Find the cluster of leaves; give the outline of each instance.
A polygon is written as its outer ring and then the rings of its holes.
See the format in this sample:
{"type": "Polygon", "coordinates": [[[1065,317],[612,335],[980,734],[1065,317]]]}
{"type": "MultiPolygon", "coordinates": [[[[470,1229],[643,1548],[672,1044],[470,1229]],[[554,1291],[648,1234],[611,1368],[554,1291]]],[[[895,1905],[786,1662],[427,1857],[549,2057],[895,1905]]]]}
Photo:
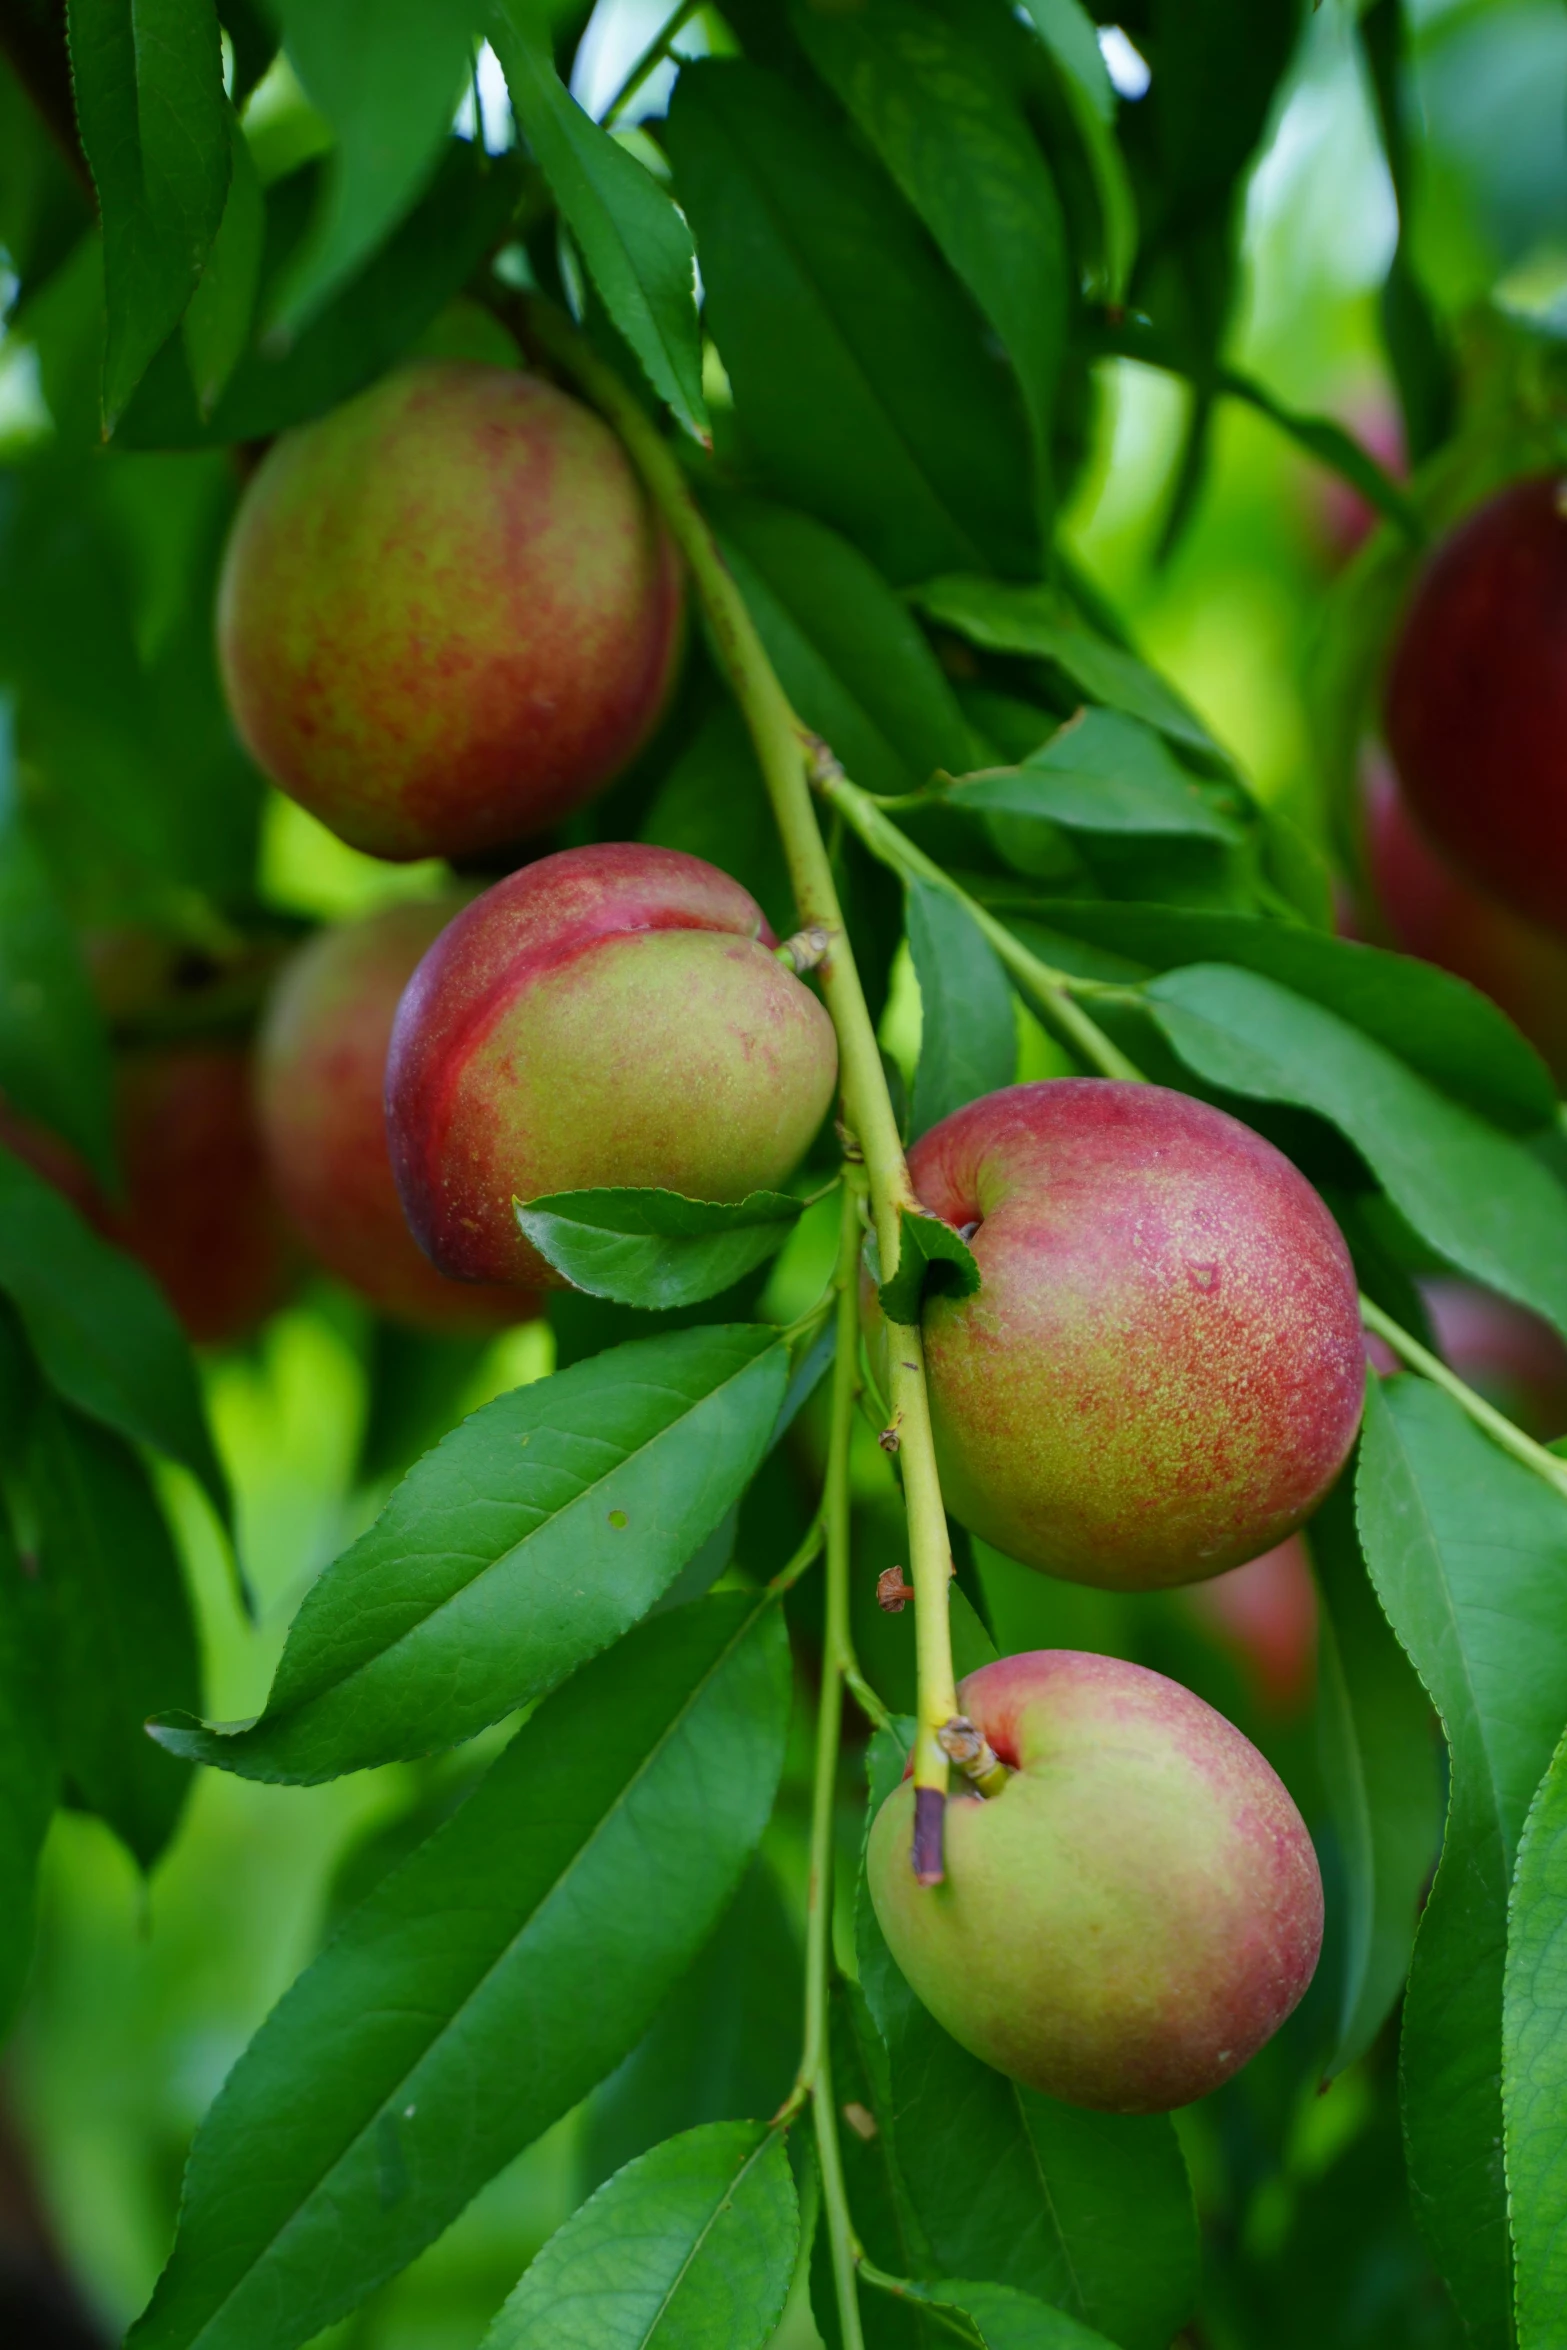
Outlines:
{"type": "MultiPolygon", "coordinates": [[[[1416,1276],[1451,1268],[1535,1310],[1567,1338],[1567,1210],[1552,1081],[1499,1012],[1445,974],[1333,938],[1321,851],[1268,809],[1055,543],[1054,520],[1087,448],[1097,359],[1132,350],[1194,388],[1172,533],[1199,490],[1215,401],[1250,398],[1384,508],[1379,579],[1407,565],[1412,508],[1337,427],[1284,410],[1225,366],[1241,187],[1298,37],[1295,0],[1158,0],[1116,12],[1153,67],[1147,96],[1120,108],[1078,0],[868,0],[859,8],[730,0],[661,120],[619,140],[565,86],[583,12],[507,0],[308,0],[70,0],[68,86],[50,11],[24,0],[7,31],[1,235],[18,283],[7,340],[33,357],[50,426],[0,476],[0,677],[14,704],[21,784],[0,794],[0,1089],[109,1173],[108,1046],[74,943],[88,925],[136,920],[220,960],[266,921],[255,881],[261,788],[228,734],[209,651],[214,565],[250,445],[324,411],[418,348],[516,357],[519,287],[555,298],[670,427],[785,692],[864,794],[905,805],[834,843],[855,949],[878,1010],[905,939],[923,1005],[911,1134],[1017,1073],[1020,1010],[1050,1026],[1064,989],[1148,1075],[1221,1104],[1281,1144],[1334,1204],[1370,1298],[1427,1341],[1416,1276]],[[520,144],[496,155],[449,129],[480,36],[504,67],[520,144]],[[279,113],[240,115],[282,46],[298,83],[279,113]]],[[[515,2153],[590,2094],[598,2192],[548,2246],[493,2324],[491,2350],[553,2341],[568,2297],[587,2341],[759,2345],[774,2331],[817,2208],[812,2158],[766,2118],[788,2086],[797,1957],[760,1849],[785,1767],[797,1646],[815,1627],[778,1585],[766,1515],[832,1348],[756,1318],[765,1265],[799,1223],[801,1200],[766,1194],[720,1216],[661,1194],[535,1201],[527,1229],[579,1286],[554,1307],[558,1369],[447,1433],[304,1601],[263,1714],[237,1733],[202,1727],[189,1609],[143,1455],[179,1463],[225,1505],[188,1353],[153,1287],[16,1161],[0,1153],[0,1717],[5,1795],[0,1993],[20,1982],[31,1868],[56,1791],[99,1812],[149,1866],[170,1833],[191,1760],[290,1785],[454,1749],[531,1708],[498,1757],[366,1860],[334,1933],[236,2066],[195,2143],[175,2256],[135,2339],[141,2350],[282,2350],[307,2340],[413,2257],[515,2153]]],[[[1347,2340],[1451,2339],[1404,2220],[1390,2020],[1401,2001],[1401,2122],[1415,2214],[1470,2340],[1544,2350],[1562,2302],[1561,2062],[1567,1502],[1430,1385],[1374,1382],[1356,1464],[1312,1531],[1324,1615],[1320,1763],[1280,1754],[1324,1836],[1339,1921],[1317,1998],[1186,2136],[1218,2265],[1203,2305],[1216,2339],[1347,2340]],[[1282,2249],[1241,2226],[1260,2178],[1280,2175],[1302,2089],[1352,2066],[1367,2087],[1362,2131],[1296,2200],[1282,2249]],[[1433,1709],[1449,1760],[1444,1832],[1433,1709]]],[[[861,1893],[829,2025],[844,2167],[865,2259],[867,2341],[1162,2350],[1199,2297],[1188,2165],[1170,2123],[1082,2115],[1011,2085],[956,2049],[901,1985],[861,1893]]],[[[751,748],[700,643],[659,741],[584,823],[706,855],[792,928],[788,885],[751,748]]],[[[1417,452],[1437,444],[1453,409],[1445,351],[1401,245],[1389,287],[1389,341],[1417,452]]],[[[370,1452],[389,1471],[422,1449],[447,1357],[385,1337],[370,1452]]],[[[1379,0],[1364,25],[1398,188],[1397,8],[1379,0]]],[[[973,1274],[941,1234],[905,1249],[902,1279],[973,1274]]],[[[1007,1563],[963,1560],[964,1585],[998,1623],[1007,1563]]],[[[828,2342],[840,2333],[821,2231],[811,2297],[828,2342]]],[[[902,1763],[890,1733],[870,1751],[872,1801],[902,1763]]],[[[956,1601],[968,1664],[992,1652],[981,1616],[956,1601]]]]}

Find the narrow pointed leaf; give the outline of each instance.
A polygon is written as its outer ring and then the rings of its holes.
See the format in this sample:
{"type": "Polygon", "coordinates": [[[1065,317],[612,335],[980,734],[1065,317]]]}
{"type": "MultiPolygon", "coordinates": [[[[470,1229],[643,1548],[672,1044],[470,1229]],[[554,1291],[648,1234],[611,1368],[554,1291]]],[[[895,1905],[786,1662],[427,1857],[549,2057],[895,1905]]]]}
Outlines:
{"type": "Polygon", "coordinates": [[[247,138],[231,109],[228,120],[233,166],[222,220],[183,323],[184,342],[200,415],[208,419],[247,348],[261,271],[266,223],[265,199],[247,138]]]}
{"type": "Polygon", "coordinates": [[[1011,986],[994,950],[964,907],[950,893],[917,881],[909,886],[905,925],[920,991],[922,1014],[920,1053],[913,1090],[910,1133],[916,1137],[967,1102],[1012,1083],[1017,1057],[1017,1033],[1011,986]]]}
{"type": "Polygon", "coordinates": [[[518,118],[611,319],[641,364],[654,391],[693,436],[707,438],[691,234],[669,197],[647,170],[577,104],[554,70],[543,19],[526,0],[496,0],[489,27],[518,118]]]}
{"type": "Polygon", "coordinates": [[[1215,807],[1150,726],[1114,709],[1091,709],[1061,729],[1018,767],[983,772],[961,780],[947,796],[952,805],[1094,833],[1203,838],[1227,844],[1241,837],[1237,822],[1215,807]]]}
{"type": "Polygon", "coordinates": [[[946,569],[1027,571],[1037,560],[1037,537],[1018,485],[1029,469],[1024,419],[1006,370],[986,349],[983,324],[874,160],[863,154],[828,105],[747,60],[709,59],[682,68],[665,131],[680,203],[695,231],[709,327],[726,364],[745,441],[778,494],[844,532],[898,585],[946,569]]]}
{"type": "Polygon", "coordinates": [[[1508,1890],[1523,1820],[1567,1715],[1567,1502],[1482,1436],[1447,1396],[1422,1381],[1400,1377],[1370,1391],[1357,1480],[1357,1513],[1365,1555],[1383,1607],[1441,1716],[1452,1760],[1449,1808],[1441,1861],[1418,1931],[1405,2002],[1401,2074],[1411,2189],[1415,2212],[1472,2339],[1483,2350],[1505,2350],[1512,2329],[1501,2088],[1503,1979],[1508,1890]]]}
{"type": "Polygon", "coordinates": [[[766,1823],[781,1766],[791,1698],[787,1643],[777,1607],[737,1595],[707,1601],[644,1625],[542,1706],[452,1818],[370,1894],[271,2014],[222,2089],[192,2148],[175,2251],[149,2308],[130,2335],[136,2350],[296,2350],[434,2239],[491,2176],[585,2094],[637,2040],[720,1916],[766,1823]]]}
{"type": "Polygon", "coordinates": [[[810,516],[754,498],[726,497],[712,506],[721,546],[790,701],[807,724],[828,742],[848,773],[867,790],[894,794],[922,786],[937,767],[956,773],[972,763],[970,735],[960,707],[923,631],[873,564],[847,539],[810,516]]]}
{"type": "Polygon", "coordinates": [[[470,59],[479,0],[281,0],[285,47],[306,91],[336,133],[337,144],[326,177],[322,207],[309,241],[295,262],[279,324],[290,334],[300,332],[403,218],[434,173],[470,59]]]}
{"type": "Polygon", "coordinates": [[[1163,678],[1134,653],[1089,629],[1063,592],[1051,586],[1025,586],[955,573],[936,578],[913,591],[912,600],[933,622],[950,628],[984,650],[1047,660],[1095,701],[1139,719],[1171,738],[1227,766],[1228,760],[1201,722],[1163,678]]]}
{"type": "Polygon", "coordinates": [[[1324,1779],[1345,1875],[1344,1970],[1336,2046],[1323,2072],[1330,2079],[1369,2048],[1400,1994],[1408,1971],[1421,1904],[1441,1840],[1441,1792],[1430,1702],[1395,1637],[1368,1580],[1354,1519],[1352,1479],[1347,1473],[1313,1520],[1309,1540],[1320,1593],[1318,1729],[1324,1779]]]}
{"type": "Polygon", "coordinates": [[[1564,1737],[1534,1798],[1520,1844],[1511,1897],[1505,1983],[1503,2071],[1506,2170],[1516,2275],[1518,2350],[1555,2350],[1567,2301],[1567,2140],[1561,2121],[1567,2106],[1567,1741],[1564,1737]]]}
{"type": "Polygon", "coordinates": [[[696,1303],[720,1294],[782,1247],[801,1214],[801,1201],[784,1194],[761,1190],[734,1204],[704,1201],[659,1189],[598,1189],[544,1196],[515,1206],[519,1227],[547,1261],[577,1289],[635,1307],[658,1310],[696,1303]]]}
{"type": "Polygon", "coordinates": [[[546,2243],[491,2326],[480,2350],[757,2350],[772,2337],[788,2294],[798,2248],[799,2209],[784,2141],[760,2122],[711,2123],[669,2140],[625,2166],[546,2243]]]}
{"type": "Polygon", "coordinates": [[[69,0],[68,23],[73,88],[82,140],[97,191],[102,219],[107,322],[103,393],[105,428],[111,430],[152,358],[180,320],[201,275],[223,216],[231,169],[228,102],[224,94],[219,23],[212,0],[69,0]]]}
{"type": "Polygon", "coordinates": [[[297,1615],[263,1715],[236,1733],[163,1723],[158,1735],[173,1750],[256,1778],[304,1782],[453,1745],[553,1687],[644,1615],[737,1500],[763,1456],[786,1387],[788,1352],[766,1328],[709,1326],[625,1345],[498,1399],[470,1417],[410,1471],[370,1530],[320,1576],[297,1615]]]}
{"type": "Polygon", "coordinates": [[[949,0],[871,0],[853,11],[796,4],[791,17],[807,53],[864,134],[994,328],[1016,370],[1032,435],[1040,496],[1049,504],[1055,395],[1065,342],[1069,270],[1062,210],[1047,163],[1018,102],[1016,62],[997,49],[1005,20],[974,16],[949,0]]]}
{"type": "Polygon", "coordinates": [[[1528,1133],[1550,1124],[1556,1113],[1556,1086],[1540,1057],[1495,1005],[1475,988],[1426,962],[1273,919],[1154,905],[1052,899],[1034,909],[1040,923],[1157,971],[1206,962],[1230,963],[1270,978],[1340,1015],[1442,1089],[1506,1129],[1528,1133]]]}
{"type": "Polygon", "coordinates": [[[114,1828],[141,1864],[149,1869],[171,1837],[189,1788],[190,1769],[147,1739],[144,1723],[158,1709],[201,1702],[196,1631],[173,1542],[141,1462],[123,1440],[49,1398],[42,1398],[34,1416],[28,1480],[38,1518],[39,1567],[52,1634],[61,1767],[77,1798],[114,1828]]]}
{"type": "Polygon", "coordinates": [[[1158,977],[1147,990],[1151,1010],[1180,1059],[1208,1082],[1244,1097],[1292,1103],[1326,1117],[1345,1133],[1409,1223],[1439,1254],[1475,1279],[1540,1312],[1567,1336],[1567,1191],[1532,1152],[1437,1091],[1380,1045],[1325,1009],[1254,973],[1213,965],[1197,965],[1158,977]]]}
{"type": "Polygon", "coordinates": [[[99,1239],[57,1192],[7,1151],[0,1149],[0,1291],[11,1298],[47,1382],[74,1407],[136,1443],[148,1444],[193,1472],[222,1516],[229,1510],[226,1482],[214,1451],[189,1346],[161,1292],[140,1265],[99,1239]]]}

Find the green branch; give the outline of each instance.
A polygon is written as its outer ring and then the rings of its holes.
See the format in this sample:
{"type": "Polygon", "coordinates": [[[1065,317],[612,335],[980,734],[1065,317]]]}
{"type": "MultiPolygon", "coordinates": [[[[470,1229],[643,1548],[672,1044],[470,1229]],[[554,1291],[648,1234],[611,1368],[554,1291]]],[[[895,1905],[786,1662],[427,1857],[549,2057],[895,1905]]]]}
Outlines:
{"type": "Polygon", "coordinates": [[[1026,948],[1009,929],[967,893],[896,826],[873,797],[821,762],[815,778],[818,790],[876,858],[905,880],[917,879],[939,889],[963,906],[1025,997],[1073,1050],[1104,1077],[1140,1082],[1142,1075],[1077,1001],[1079,996],[1125,996],[1126,989],[1076,978],[1049,965],[1026,948]]]}
{"type": "Polygon", "coordinates": [[[857,1385],[859,1215],[855,1185],[845,1179],[836,1269],[837,1331],[823,1515],[826,1543],[824,1631],[814,1773],[806,1923],[804,2039],[793,2105],[811,2100],[831,2260],[844,2350],[860,2350],[863,2342],[855,2277],[856,2246],[848,2210],[832,2088],[827,2013],[832,1960],[833,1849],[844,1679],[854,1667],[849,1608],[850,1528],[850,1452],[857,1385]]]}
{"type": "MultiPolygon", "coordinates": [[[[748,726],[779,830],[802,929],[821,929],[831,942],[817,972],[838,1039],[845,1117],[863,1154],[881,1262],[889,1279],[899,1260],[902,1212],[916,1206],[880,1054],[811,795],[807,765],[822,749],[791,709],[748,611],[673,451],[632,394],[552,305],[530,296],[519,307],[526,341],[569,375],[617,431],[688,564],[717,659],[748,726]]],[[[949,1769],[936,1734],[957,1709],[948,1608],[951,1555],[932,1438],[921,1335],[917,1326],[888,1324],[890,1402],[899,1419],[904,1493],[909,1522],[910,1578],[916,1594],[916,1644],[919,1689],[914,1774],[917,1790],[938,1800],[946,1791],[949,1769]]]]}
{"type": "Polygon", "coordinates": [[[1362,1293],[1359,1306],[1363,1324],[1381,1338],[1412,1369],[1448,1394],[1463,1411],[1504,1450],[1548,1484],[1560,1495],[1567,1499],[1567,1461],[1533,1440],[1469,1386],[1441,1360],[1362,1293]]]}

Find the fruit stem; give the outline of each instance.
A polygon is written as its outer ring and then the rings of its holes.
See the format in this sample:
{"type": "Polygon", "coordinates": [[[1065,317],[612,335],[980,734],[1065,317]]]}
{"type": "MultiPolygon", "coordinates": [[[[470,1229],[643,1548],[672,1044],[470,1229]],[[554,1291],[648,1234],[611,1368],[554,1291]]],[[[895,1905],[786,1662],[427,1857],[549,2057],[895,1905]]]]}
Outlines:
{"type": "Polygon", "coordinates": [[[1362,1293],[1359,1303],[1363,1324],[1381,1338],[1412,1369],[1443,1390],[1506,1452],[1537,1474],[1560,1495],[1567,1498],[1567,1461],[1533,1440],[1470,1387],[1442,1361],[1362,1293]]]}
{"type": "Polygon", "coordinates": [[[1124,996],[1124,988],[1107,989],[1102,983],[1078,979],[1043,962],[923,852],[889,818],[874,798],[838,772],[820,771],[816,787],[874,855],[907,882],[912,877],[939,889],[960,904],[983,934],[1018,987],[1070,1047],[1102,1076],[1139,1082],[1143,1075],[1082,1007],[1076,997],[1110,992],[1124,996]]]}
{"type": "MultiPolygon", "coordinates": [[[[618,433],[690,569],[717,659],[750,731],[781,839],[802,929],[822,928],[832,941],[818,974],[838,1038],[844,1113],[865,1163],[881,1264],[889,1280],[899,1263],[901,1213],[917,1207],[882,1062],[812,798],[807,762],[820,766],[825,748],[795,715],[675,453],[632,393],[554,306],[533,295],[520,298],[518,309],[526,341],[568,374],[618,433]]],[[[888,1322],[889,1402],[899,1419],[904,1492],[909,1525],[911,1581],[915,1590],[918,1712],[914,1784],[945,1796],[949,1768],[936,1734],[957,1709],[948,1610],[951,1555],[934,1453],[920,1328],[888,1322]]]]}
{"type": "Polygon", "coordinates": [[[837,1327],[828,1454],[822,1509],[826,1543],[824,1629],[813,1791],[806,1925],[804,2033],[797,2085],[783,2112],[797,2111],[808,2097],[811,2103],[842,2340],[849,2350],[863,2344],[855,2278],[855,2242],[849,2216],[832,2089],[827,2014],[832,1954],[834,1829],[845,1676],[854,1670],[849,1607],[850,1525],[850,1453],[857,1384],[859,1200],[863,1169],[845,1170],[835,1277],[837,1327]]]}

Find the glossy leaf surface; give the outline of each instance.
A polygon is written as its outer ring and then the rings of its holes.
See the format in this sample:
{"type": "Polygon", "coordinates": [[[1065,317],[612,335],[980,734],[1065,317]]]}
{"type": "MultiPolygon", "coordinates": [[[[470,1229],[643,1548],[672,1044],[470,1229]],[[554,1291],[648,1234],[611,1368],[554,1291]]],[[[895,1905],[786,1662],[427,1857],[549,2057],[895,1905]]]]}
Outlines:
{"type": "Polygon", "coordinates": [[[716,1326],[631,1343],[500,1398],[466,1420],[413,1468],[370,1530],[319,1578],[299,1610],[262,1717],[237,1733],[162,1724],[159,1735],[172,1750],[262,1779],[308,1781],[457,1743],[548,1690],[639,1620],[732,1506],[761,1459],[785,1391],[788,1355],[770,1330],[716,1326]]]}
{"type": "Polygon", "coordinates": [[[790,1704],[787,1646],[777,1608],[737,1596],[707,1601],[646,1624],[542,1707],[455,1815],[370,1894],[269,2017],[221,2091],[193,2148],[175,2251],[151,2305],[130,2336],[140,2350],[295,2350],[436,2236],[490,2176],[575,2102],[626,2053],[712,1928],[762,1831],[777,1785],[790,1704]]]}

